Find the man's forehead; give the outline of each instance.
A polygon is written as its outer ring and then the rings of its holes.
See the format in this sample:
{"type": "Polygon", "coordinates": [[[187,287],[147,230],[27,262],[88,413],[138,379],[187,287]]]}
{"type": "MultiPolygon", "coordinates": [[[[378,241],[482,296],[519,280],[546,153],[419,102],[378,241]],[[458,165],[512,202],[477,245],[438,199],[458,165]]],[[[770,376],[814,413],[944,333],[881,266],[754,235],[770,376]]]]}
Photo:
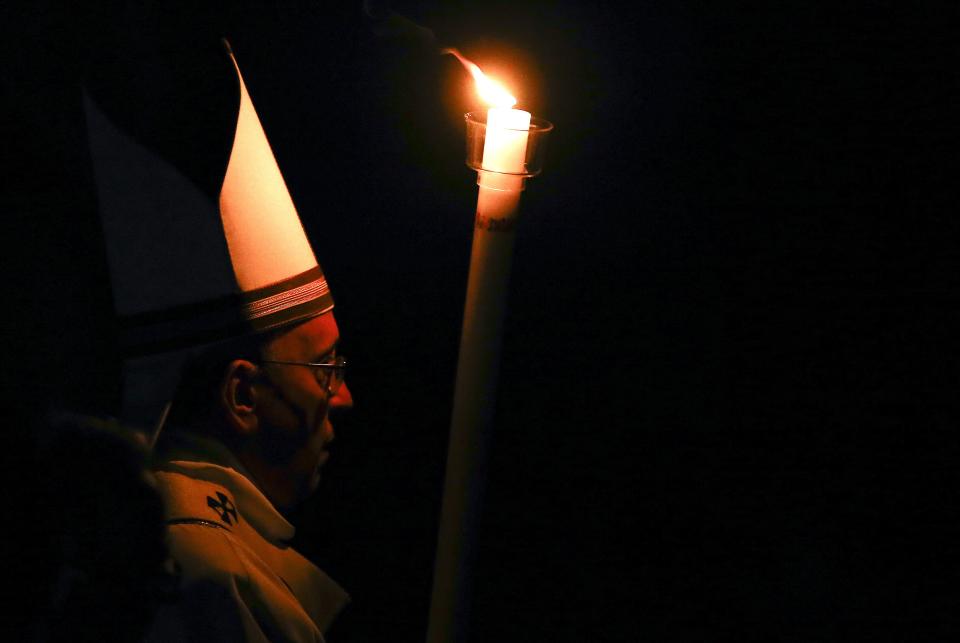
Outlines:
{"type": "Polygon", "coordinates": [[[295,349],[302,357],[307,358],[323,355],[333,349],[339,340],[339,330],[332,312],[328,312],[300,324],[281,336],[281,343],[286,344],[288,348],[295,349]]]}

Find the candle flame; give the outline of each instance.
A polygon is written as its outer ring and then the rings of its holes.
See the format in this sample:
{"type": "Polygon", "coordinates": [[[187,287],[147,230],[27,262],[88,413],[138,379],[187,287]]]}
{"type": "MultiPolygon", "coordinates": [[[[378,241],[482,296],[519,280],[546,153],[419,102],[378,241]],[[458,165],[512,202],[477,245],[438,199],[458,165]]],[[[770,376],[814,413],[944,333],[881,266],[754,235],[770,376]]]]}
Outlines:
{"type": "Polygon", "coordinates": [[[482,100],[494,107],[509,108],[516,104],[516,100],[506,89],[502,84],[486,76],[476,64],[462,56],[457,49],[445,48],[440,53],[454,55],[474,78],[478,92],[482,100]]]}

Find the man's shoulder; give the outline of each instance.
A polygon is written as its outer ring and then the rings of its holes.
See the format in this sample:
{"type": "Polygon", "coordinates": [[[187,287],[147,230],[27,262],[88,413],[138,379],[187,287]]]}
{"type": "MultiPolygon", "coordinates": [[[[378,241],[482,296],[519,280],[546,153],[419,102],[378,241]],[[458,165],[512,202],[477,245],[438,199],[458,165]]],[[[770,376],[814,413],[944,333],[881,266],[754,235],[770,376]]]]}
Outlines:
{"type": "Polygon", "coordinates": [[[182,572],[189,576],[218,578],[224,581],[230,578],[242,577],[247,575],[245,558],[239,549],[236,537],[228,530],[209,522],[185,522],[169,524],[168,533],[168,544],[171,556],[182,572]]]}
{"type": "Polygon", "coordinates": [[[166,521],[169,525],[188,524],[204,525],[216,529],[234,530],[240,523],[241,515],[233,492],[227,485],[173,471],[157,470],[154,474],[157,489],[163,501],[166,521]]]}
{"type": "MultiPolygon", "coordinates": [[[[241,527],[230,528],[218,521],[187,518],[170,522],[168,534],[170,553],[180,577],[180,601],[165,621],[164,627],[193,628],[196,623],[216,623],[216,631],[207,632],[197,640],[226,641],[323,641],[320,626],[330,622],[316,618],[311,596],[298,596],[273,566],[269,556],[265,560],[249,541],[249,534],[241,527]]],[[[159,635],[155,640],[164,640],[165,630],[158,626],[159,635]]],[[[336,614],[338,605],[326,610],[336,614]]]]}
{"type": "Polygon", "coordinates": [[[159,642],[187,640],[222,641],[322,641],[317,629],[290,598],[287,588],[270,574],[264,573],[264,565],[242,542],[234,532],[211,521],[186,521],[171,523],[168,533],[169,549],[179,577],[179,598],[175,603],[163,607],[159,613],[148,641],[159,642]]]}
{"type": "Polygon", "coordinates": [[[184,588],[198,588],[211,583],[227,591],[251,610],[256,621],[287,622],[309,621],[322,631],[349,600],[346,592],[317,567],[289,546],[288,541],[294,532],[293,528],[269,503],[251,483],[237,472],[214,465],[190,462],[171,462],[167,468],[155,471],[157,486],[164,503],[169,532],[170,554],[179,566],[184,588]]]}
{"type": "Polygon", "coordinates": [[[236,503],[229,489],[208,481],[198,480],[174,472],[156,471],[155,475],[158,489],[163,500],[168,530],[168,543],[171,555],[187,579],[208,579],[223,583],[231,583],[233,578],[246,575],[246,566],[235,532],[241,519],[236,503]]]}
{"type": "Polygon", "coordinates": [[[170,553],[181,569],[184,580],[211,579],[223,583],[278,582],[275,557],[282,551],[266,540],[249,522],[243,512],[244,501],[238,498],[230,485],[173,471],[160,471],[155,472],[159,492],[164,501],[170,553]]]}

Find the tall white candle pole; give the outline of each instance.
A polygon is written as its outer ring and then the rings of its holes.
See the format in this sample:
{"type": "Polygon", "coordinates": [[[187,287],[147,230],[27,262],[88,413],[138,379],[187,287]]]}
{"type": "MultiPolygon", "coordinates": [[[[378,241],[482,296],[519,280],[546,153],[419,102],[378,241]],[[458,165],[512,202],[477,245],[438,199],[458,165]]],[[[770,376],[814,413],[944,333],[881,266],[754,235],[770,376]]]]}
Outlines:
{"type": "MultiPolygon", "coordinates": [[[[482,158],[478,173],[479,189],[454,394],[452,417],[427,637],[428,643],[452,643],[466,640],[469,613],[472,565],[474,558],[487,449],[494,411],[502,332],[520,197],[527,171],[528,138],[532,133],[530,112],[495,106],[487,112],[482,158]]],[[[472,115],[468,114],[468,142],[472,115]]],[[[544,133],[550,129],[541,127],[538,133],[544,133]]]]}

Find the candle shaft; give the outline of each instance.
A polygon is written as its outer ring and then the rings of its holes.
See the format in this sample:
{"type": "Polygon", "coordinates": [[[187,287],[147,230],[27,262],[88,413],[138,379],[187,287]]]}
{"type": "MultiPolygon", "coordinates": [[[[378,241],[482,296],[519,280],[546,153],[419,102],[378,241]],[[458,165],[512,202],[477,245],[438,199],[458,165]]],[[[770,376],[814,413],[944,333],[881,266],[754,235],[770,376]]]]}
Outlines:
{"type": "Polygon", "coordinates": [[[493,108],[488,111],[482,170],[478,178],[479,191],[456,378],[427,639],[428,643],[448,643],[466,641],[477,523],[480,512],[488,445],[494,413],[501,343],[519,202],[522,189],[530,113],[519,110],[493,108]]]}
{"type": "Polygon", "coordinates": [[[475,555],[476,523],[480,513],[488,442],[494,413],[502,333],[515,235],[514,229],[520,192],[494,189],[480,186],[458,361],[432,597],[427,643],[446,643],[466,640],[472,579],[471,571],[475,555]]]}

